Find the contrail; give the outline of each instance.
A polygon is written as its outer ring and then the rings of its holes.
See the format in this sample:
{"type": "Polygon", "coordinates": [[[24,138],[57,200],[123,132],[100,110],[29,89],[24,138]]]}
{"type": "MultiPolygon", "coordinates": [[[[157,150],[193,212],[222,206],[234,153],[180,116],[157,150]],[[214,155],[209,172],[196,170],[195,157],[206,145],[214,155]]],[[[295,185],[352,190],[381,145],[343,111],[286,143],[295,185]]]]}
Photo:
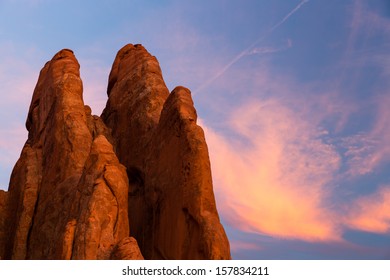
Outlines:
{"type": "Polygon", "coordinates": [[[253,48],[245,55],[260,54],[275,53],[279,52],[284,51],[292,47],[292,43],[291,39],[288,39],[287,42],[286,46],[276,48],[268,47],[253,48]]]}
{"type": "Polygon", "coordinates": [[[291,11],[278,23],[271,28],[269,32],[270,33],[274,31],[276,29],[286,21],[295,13],[305,4],[310,1],[308,0],[303,0],[291,11]]]}
{"type": "Polygon", "coordinates": [[[221,76],[234,64],[244,56],[250,54],[251,49],[253,48],[267,36],[273,32],[285,22],[294,14],[305,4],[310,1],[308,0],[303,0],[293,9],[281,20],[276,24],[264,35],[259,38],[247,48],[240,53],[218,72],[218,73],[208,80],[202,85],[197,88],[193,93],[194,94],[200,91],[217,79],[221,76]]]}

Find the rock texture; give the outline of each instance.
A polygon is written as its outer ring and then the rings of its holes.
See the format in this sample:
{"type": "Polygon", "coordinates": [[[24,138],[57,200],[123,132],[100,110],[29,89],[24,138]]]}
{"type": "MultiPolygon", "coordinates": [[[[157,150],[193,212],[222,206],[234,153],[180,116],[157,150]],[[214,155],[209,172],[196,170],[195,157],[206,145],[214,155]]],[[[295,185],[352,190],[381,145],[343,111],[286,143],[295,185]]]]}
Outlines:
{"type": "Polygon", "coordinates": [[[229,244],[222,226],[219,221],[214,199],[207,147],[202,130],[196,123],[196,114],[189,90],[179,86],[170,94],[164,83],[158,61],[139,45],[127,45],[118,52],[109,77],[107,106],[101,117],[93,116],[89,107],[84,105],[82,97],[83,88],[79,72],[79,65],[72,51],[65,49],[57,53],[42,69],[33,95],[26,123],[29,135],[20,157],[13,170],[8,192],[0,191],[0,259],[144,259],[230,259],[229,244]]]}
{"type": "Polygon", "coordinates": [[[26,124],[29,135],[20,157],[13,170],[9,187],[8,210],[9,215],[6,230],[6,239],[3,256],[7,259],[108,259],[118,242],[129,235],[128,216],[127,210],[128,204],[128,180],[124,166],[119,163],[112,146],[104,135],[107,130],[102,122],[90,115],[90,109],[84,106],[82,98],[82,82],[79,75],[79,65],[71,50],[62,50],[42,69],[32,99],[26,124]]]}
{"type": "Polygon", "coordinates": [[[139,259],[137,260],[143,259],[143,257],[138,246],[138,244],[135,238],[131,237],[128,237],[123,239],[116,245],[110,259],[117,260],[134,260],[139,259]]]}
{"type": "Polygon", "coordinates": [[[127,45],[118,52],[109,77],[108,92],[109,99],[101,118],[111,130],[119,160],[126,166],[130,184],[129,199],[129,219],[132,234],[137,240],[145,257],[150,259],[230,259],[229,244],[222,226],[219,220],[213,192],[208,151],[203,131],[196,123],[197,117],[189,89],[178,87],[170,94],[164,82],[157,59],[149,54],[142,45],[127,45]]]}

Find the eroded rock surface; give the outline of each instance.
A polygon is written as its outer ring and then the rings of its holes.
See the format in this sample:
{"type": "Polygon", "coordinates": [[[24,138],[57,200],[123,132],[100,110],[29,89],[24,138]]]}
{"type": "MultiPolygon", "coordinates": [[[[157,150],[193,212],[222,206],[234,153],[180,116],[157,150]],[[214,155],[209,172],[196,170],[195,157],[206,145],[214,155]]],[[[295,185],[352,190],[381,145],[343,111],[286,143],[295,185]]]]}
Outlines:
{"type": "Polygon", "coordinates": [[[101,118],[111,130],[119,160],[126,166],[130,183],[129,200],[129,218],[132,235],[136,238],[145,258],[154,259],[230,259],[229,243],[217,213],[213,191],[208,152],[203,131],[196,123],[197,117],[190,91],[183,87],[177,87],[171,94],[165,85],[157,59],[151,55],[140,45],[127,45],[118,52],[109,77],[108,95],[109,99],[101,118]]]}
{"type": "Polygon", "coordinates": [[[137,242],[135,238],[131,237],[126,237],[117,244],[111,256],[111,259],[116,260],[139,260],[143,259],[143,257],[141,253],[137,242]]]}
{"type": "Polygon", "coordinates": [[[83,87],[79,71],[79,64],[71,50],[65,49],[57,53],[42,69],[33,95],[26,123],[29,135],[12,173],[8,192],[0,191],[0,259],[144,259],[230,259],[229,243],[218,216],[213,192],[209,157],[203,131],[196,123],[197,117],[190,91],[183,87],[178,87],[170,94],[164,82],[158,61],[140,45],[127,45],[119,51],[113,65],[108,84],[108,101],[101,118],[93,115],[89,106],[84,105],[82,95],[83,87]]]}
{"type": "Polygon", "coordinates": [[[104,135],[108,130],[99,118],[91,116],[82,99],[82,82],[79,75],[79,65],[72,51],[65,49],[56,54],[42,69],[32,99],[26,124],[29,135],[20,157],[13,170],[9,186],[6,231],[3,257],[7,259],[108,259],[118,242],[129,235],[127,194],[128,190],[128,181],[125,169],[119,162],[112,147],[104,135]]]}

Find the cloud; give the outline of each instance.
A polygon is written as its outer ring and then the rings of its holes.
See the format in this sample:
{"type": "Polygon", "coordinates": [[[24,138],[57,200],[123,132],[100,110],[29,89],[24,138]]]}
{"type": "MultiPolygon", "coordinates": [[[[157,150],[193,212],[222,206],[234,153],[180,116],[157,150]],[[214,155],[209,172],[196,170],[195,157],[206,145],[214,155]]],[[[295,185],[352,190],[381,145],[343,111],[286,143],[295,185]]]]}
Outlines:
{"type": "Polygon", "coordinates": [[[332,147],[321,141],[319,131],[301,117],[278,100],[261,101],[257,100],[245,104],[234,111],[230,120],[230,128],[234,137],[228,137],[218,133],[209,127],[205,128],[207,140],[209,147],[214,179],[219,198],[219,207],[227,221],[244,231],[253,232],[284,238],[310,240],[337,240],[341,237],[337,227],[337,220],[326,205],[326,201],[330,191],[327,187],[332,179],[333,173],[339,169],[339,157],[332,147]]]}
{"type": "MultiPolygon", "coordinates": [[[[281,238],[311,241],[342,241],[344,220],[348,214],[343,211],[345,205],[352,205],[362,186],[358,181],[351,183],[350,177],[365,179],[365,175],[378,171],[389,161],[390,125],[390,100],[387,88],[382,83],[359,88],[361,76],[348,73],[356,58],[353,54],[357,43],[363,38],[357,29],[352,29],[345,46],[345,59],[349,66],[343,69],[343,65],[332,65],[332,69],[339,70],[329,74],[328,78],[302,83],[294,76],[280,68],[273,68],[271,59],[262,59],[260,64],[242,62],[234,67],[230,67],[245,55],[270,53],[292,46],[291,40],[285,47],[253,47],[244,51],[222,69],[215,67],[218,79],[209,93],[213,95],[211,103],[209,94],[202,97],[210,108],[220,114],[216,121],[209,119],[204,125],[211,158],[213,176],[219,210],[223,218],[232,227],[245,231],[281,238]],[[367,125],[358,124],[354,117],[367,116],[367,125]]],[[[356,68],[365,74],[367,64],[359,62],[356,68]]],[[[355,21],[362,12],[361,7],[357,7],[355,21]]],[[[381,76],[386,73],[387,67],[382,67],[381,76]]],[[[372,191],[378,186],[373,182],[372,191]]]]}
{"type": "Polygon", "coordinates": [[[388,109],[390,106],[390,96],[386,95],[383,95],[376,98],[374,105],[376,115],[373,124],[368,131],[365,131],[343,138],[343,144],[346,149],[345,155],[347,159],[348,170],[348,174],[354,177],[372,173],[373,172],[385,164],[390,162],[390,112],[388,109]]]}
{"type": "MultiPolygon", "coordinates": [[[[354,114],[349,114],[357,117],[368,116],[358,125],[362,128],[357,132],[338,139],[340,147],[345,150],[346,165],[348,169],[344,176],[355,178],[366,175],[371,174],[390,162],[390,148],[388,144],[390,140],[390,114],[388,109],[390,105],[389,89],[390,67],[390,62],[388,55],[390,28],[390,20],[371,8],[363,1],[359,0],[353,3],[349,25],[349,35],[345,43],[344,57],[340,63],[341,70],[337,81],[338,87],[337,91],[351,92],[353,96],[357,92],[359,100],[350,99],[348,103],[355,103],[354,114]],[[368,76],[370,72],[377,73],[374,80],[368,76]],[[369,127],[364,127],[362,122],[370,121],[369,127]],[[367,43],[374,39],[376,43],[367,43]]],[[[343,125],[347,124],[347,119],[346,120],[343,125]]]]}
{"type": "Polygon", "coordinates": [[[254,48],[246,53],[246,55],[263,54],[273,53],[277,53],[283,51],[284,51],[292,47],[292,40],[290,39],[288,39],[286,45],[281,47],[276,48],[274,47],[262,47],[254,48]]]}
{"type": "MultiPolygon", "coordinates": [[[[230,95],[235,101],[230,107],[218,102],[218,107],[226,121],[215,126],[212,122],[203,123],[209,148],[218,206],[223,219],[232,227],[248,232],[268,235],[273,237],[311,241],[342,241],[344,223],[350,225],[350,214],[345,212],[346,205],[361,205],[354,200],[359,191],[359,186],[352,185],[344,186],[350,175],[358,179],[377,170],[390,161],[390,111],[390,96],[374,94],[362,104],[359,99],[352,102],[344,102],[341,92],[327,91],[326,83],[317,82],[311,85],[302,85],[288,76],[272,73],[267,65],[262,65],[249,78],[246,71],[233,70],[219,82],[224,91],[245,85],[245,97],[230,95]],[[374,114],[366,130],[350,131],[351,117],[365,109],[368,101],[374,114]],[[315,96],[310,92],[317,89],[315,96]],[[239,81],[236,86],[234,77],[239,81]]],[[[366,201],[373,201],[368,194],[366,201]]],[[[372,217],[372,224],[377,223],[376,219],[372,217]]],[[[385,218],[378,218],[381,222],[385,218]]]]}
{"type": "Polygon", "coordinates": [[[390,42],[388,39],[390,35],[390,19],[382,16],[378,11],[374,10],[365,1],[355,0],[350,10],[349,33],[346,38],[344,54],[340,61],[340,66],[343,70],[339,76],[338,83],[341,84],[349,77],[350,88],[359,88],[359,83],[365,78],[366,74],[364,70],[367,65],[376,67],[380,66],[386,69],[387,75],[390,73],[390,66],[388,56],[388,51],[390,42]]]}
{"type": "MultiPolygon", "coordinates": [[[[354,205],[354,209],[366,201],[372,202],[375,195],[353,201],[359,191],[359,185],[344,185],[350,175],[360,178],[377,170],[390,159],[390,113],[388,109],[390,105],[390,96],[386,94],[378,96],[375,92],[363,103],[358,100],[346,103],[342,94],[327,86],[329,82],[316,81],[309,85],[300,84],[291,77],[273,73],[266,64],[252,72],[234,70],[218,82],[225,91],[236,87],[246,94],[244,99],[240,94],[228,96],[236,101],[228,107],[218,102],[219,111],[224,112],[225,123],[216,125],[211,122],[203,123],[209,148],[215,189],[220,213],[223,218],[231,227],[248,232],[268,235],[276,238],[331,242],[338,241],[347,246],[343,237],[345,226],[354,224],[356,229],[364,230],[363,226],[358,227],[359,223],[349,218],[365,212],[356,210],[351,214],[343,210],[350,205],[354,205]],[[368,102],[374,114],[366,130],[350,130],[352,116],[363,111],[368,102]],[[350,198],[344,193],[353,194],[350,198]]],[[[371,221],[373,225],[384,228],[385,213],[379,214],[379,206],[373,206],[369,216],[359,215],[361,221],[371,221]]],[[[350,252],[358,249],[350,247],[350,252]]],[[[386,197],[382,192],[380,197],[386,197]]]]}
{"type": "Polygon", "coordinates": [[[362,197],[355,202],[351,209],[347,218],[345,222],[348,226],[354,229],[376,233],[384,234],[390,232],[390,185],[382,187],[376,192],[370,195],[362,197]]]}

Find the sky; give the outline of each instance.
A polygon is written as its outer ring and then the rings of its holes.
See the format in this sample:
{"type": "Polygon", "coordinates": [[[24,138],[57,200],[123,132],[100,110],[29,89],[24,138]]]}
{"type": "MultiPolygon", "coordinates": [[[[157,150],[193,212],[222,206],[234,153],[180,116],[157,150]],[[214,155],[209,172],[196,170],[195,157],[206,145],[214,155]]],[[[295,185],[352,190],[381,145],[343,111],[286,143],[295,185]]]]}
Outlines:
{"type": "Polygon", "coordinates": [[[94,114],[99,115],[105,106],[108,75],[117,51],[127,43],[142,43],[159,61],[169,91],[182,84],[191,90],[201,125],[205,131],[211,160],[214,188],[219,215],[229,238],[233,259],[390,259],[390,2],[386,0],[284,0],[144,1],[104,0],[100,1],[0,0],[0,188],[6,190],[12,169],[27,138],[25,122],[33,91],[40,69],[59,49],[68,48],[73,50],[81,66],[85,103],[91,106],[94,114]]]}

